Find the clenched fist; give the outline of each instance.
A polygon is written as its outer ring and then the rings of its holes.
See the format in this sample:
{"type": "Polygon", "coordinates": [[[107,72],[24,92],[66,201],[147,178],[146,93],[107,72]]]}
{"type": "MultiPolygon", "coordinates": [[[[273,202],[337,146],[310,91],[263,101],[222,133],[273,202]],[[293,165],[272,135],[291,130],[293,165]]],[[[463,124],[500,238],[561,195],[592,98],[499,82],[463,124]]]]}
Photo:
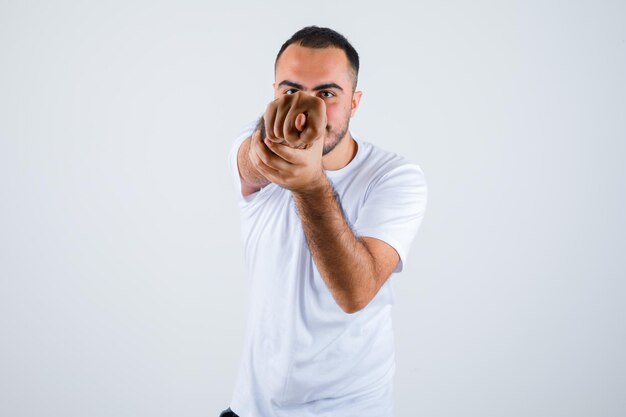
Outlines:
{"type": "Polygon", "coordinates": [[[325,102],[320,98],[299,91],[295,93],[283,95],[268,104],[264,116],[266,137],[272,142],[285,144],[293,148],[306,149],[316,140],[323,140],[327,123],[325,102]]]}
{"type": "Polygon", "coordinates": [[[273,101],[268,105],[262,121],[251,137],[248,155],[250,162],[265,179],[294,192],[300,192],[319,187],[326,179],[322,162],[324,142],[327,121],[326,116],[326,104],[322,99],[299,92],[291,95],[284,95],[273,101]]]}

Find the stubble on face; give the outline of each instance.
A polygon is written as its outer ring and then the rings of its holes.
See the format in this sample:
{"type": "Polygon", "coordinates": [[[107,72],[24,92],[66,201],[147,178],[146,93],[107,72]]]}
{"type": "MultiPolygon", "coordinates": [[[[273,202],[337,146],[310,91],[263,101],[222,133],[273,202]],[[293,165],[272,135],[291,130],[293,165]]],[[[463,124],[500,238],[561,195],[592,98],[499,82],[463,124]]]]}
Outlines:
{"type": "Polygon", "coordinates": [[[342,140],[345,136],[348,130],[349,126],[349,122],[350,118],[348,113],[348,117],[346,117],[344,123],[337,129],[329,129],[327,128],[326,137],[331,139],[329,141],[324,143],[322,155],[324,156],[333,150],[342,140]]]}

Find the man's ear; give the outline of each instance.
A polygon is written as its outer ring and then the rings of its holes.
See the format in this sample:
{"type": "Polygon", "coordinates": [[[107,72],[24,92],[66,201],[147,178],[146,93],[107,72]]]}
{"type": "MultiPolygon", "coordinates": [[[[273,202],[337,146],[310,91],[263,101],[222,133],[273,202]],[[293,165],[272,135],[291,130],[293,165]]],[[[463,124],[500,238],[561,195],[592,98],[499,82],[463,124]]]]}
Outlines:
{"type": "Polygon", "coordinates": [[[351,105],[351,113],[350,117],[352,118],[358,107],[362,96],[362,91],[355,91],[352,98],[351,105]]]}

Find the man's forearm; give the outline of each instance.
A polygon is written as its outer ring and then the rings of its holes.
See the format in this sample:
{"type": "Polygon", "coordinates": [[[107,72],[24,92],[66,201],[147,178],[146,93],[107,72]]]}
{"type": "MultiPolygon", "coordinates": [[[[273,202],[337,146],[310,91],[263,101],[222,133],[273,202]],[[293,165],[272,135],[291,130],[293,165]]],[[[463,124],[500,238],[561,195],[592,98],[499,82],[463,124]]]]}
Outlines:
{"type": "MultiPolygon", "coordinates": [[[[260,173],[258,171],[251,162],[249,156],[250,143],[252,139],[249,136],[241,145],[238,150],[237,159],[240,178],[241,178],[245,188],[260,188],[266,185],[270,182],[260,173]]],[[[263,139],[265,136],[264,117],[261,117],[255,128],[255,131],[260,129],[262,137],[263,139]]],[[[246,191],[253,191],[251,190],[243,190],[246,191]]]]}
{"type": "Polygon", "coordinates": [[[356,312],[362,308],[368,303],[375,284],[374,275],[374,261],[366,246],[353,233],[345,218],[340,204],[330,181],[324,176],[324,180],[319,187],[305,191],[292,192],[303,227],[309,247],[317,267],[339,306],[348,313],[356,312]]]}

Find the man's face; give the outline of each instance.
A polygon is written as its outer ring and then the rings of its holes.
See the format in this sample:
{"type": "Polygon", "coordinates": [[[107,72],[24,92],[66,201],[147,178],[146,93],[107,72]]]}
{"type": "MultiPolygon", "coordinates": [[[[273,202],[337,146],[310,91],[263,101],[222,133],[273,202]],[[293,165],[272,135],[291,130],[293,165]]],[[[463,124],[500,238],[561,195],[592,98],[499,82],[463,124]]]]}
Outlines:
{"type": "Polygon", "coordinates": [[[360,91],[352,92],[353,77],[349,61],[344,51],[334,47],[319,49],[303,47],[295,43],[288,46],[281,55],[276,66],[276,80],[273,84],[275,98],[300,91],[316,96],[324,100],[326,107],[327,125],[324,139],[323,156],[334,149],[346,135],[349,125],[349,121],[358,106],[361,95],[360,91]]]}

